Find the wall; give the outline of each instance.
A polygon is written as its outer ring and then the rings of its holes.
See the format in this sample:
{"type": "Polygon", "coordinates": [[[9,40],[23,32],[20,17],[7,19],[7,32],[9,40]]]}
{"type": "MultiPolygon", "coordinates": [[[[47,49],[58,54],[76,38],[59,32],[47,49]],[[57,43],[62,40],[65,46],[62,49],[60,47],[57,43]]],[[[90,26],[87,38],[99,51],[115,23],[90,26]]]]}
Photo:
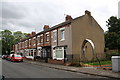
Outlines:
{"type": "MultiPolygon", "coordinates": [[[[74,61],[80,61],[82,57],[82,53],[81,55],[82,51],[81,49],[82,47],[82,43],[83,43],[85,39],[89,39],[94,43],[95,47],[95,56],[96,56],[100,59],[104,58],[104,32],[99,25],[93,18],[93,17],[89,15],[84,15],[86,16],[81,16],[81,17],[76,19],[71,23],[72,29],[72,50],[74,61]]],[[[87,54],[88,58],[87,56],[88,59],[91,55],[88,56],[87,54]]],[[[88,52],[91,52],[89,49],[88,52]]]]}
{"type": "MultiPolygon", "coordinates": [[[[58,41],[54,42],[53,39],[53,31],[55,30],[51,31],[51,39],[52,51],[53,51],[53,47],[58,46],[67,46],[66,51],[66,56],[69,62],[71,60],[72,50],[72,46],[71,42],[72,44],[71,33],[72,35],[71,30],[71,25],[67,25],[65,26],[64,26],[60,28],[56,29],[57,31],[58,29],[58,34],[57,38],[58,36],[58,41]],[[65,40],[61,41],[61,33],[60,29],[63,28],[64,28],[65,32],[65,40]]],[[[52,53],[53,53],[54,52],[52,52],[52,53]]]]}

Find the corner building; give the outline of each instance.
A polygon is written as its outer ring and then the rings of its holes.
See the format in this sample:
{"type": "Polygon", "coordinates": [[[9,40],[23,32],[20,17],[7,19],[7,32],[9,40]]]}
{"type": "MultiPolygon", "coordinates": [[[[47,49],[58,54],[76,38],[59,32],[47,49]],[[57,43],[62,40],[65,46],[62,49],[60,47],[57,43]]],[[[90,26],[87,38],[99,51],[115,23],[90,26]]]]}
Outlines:
{"type": "MultiPolygon", "coordinates": [[[[45,25],[44,27],[44,31],[38,33],[33,36],[29,37],[31,38],[25,39],[28,40],[34,38],[35,40],[36,41],[31,41],[31,43],[34,42],[34,44],[30,44],[35,46],[31,48],[36,50],[33,57],[34,60],[35,56],[39,59],[41,59],[45,61],[46,62],[57,64],[74,63],[80,62],[83,61],[91,61],[97,59],[101,60],[101,59],[105,58],[104,49],[105,45],[104,38],[104,32],[103,30],[97,22],[91,15],[91,12],[90,12],[86,10],[84,15],[73,19],[70,15],[67,15],[65,18],[65,22],[63,22],[50,28],[48,25],[45,25]]],[[[23,53],[25,55],[30,53],[23,53]]],[[[30,43],[30,41],[27,42],[30,43]]],[[[16,49],[15,52],[17,51],[16,49]]],[[[19,45],[19,42],[18,43],[19,45]]]]}

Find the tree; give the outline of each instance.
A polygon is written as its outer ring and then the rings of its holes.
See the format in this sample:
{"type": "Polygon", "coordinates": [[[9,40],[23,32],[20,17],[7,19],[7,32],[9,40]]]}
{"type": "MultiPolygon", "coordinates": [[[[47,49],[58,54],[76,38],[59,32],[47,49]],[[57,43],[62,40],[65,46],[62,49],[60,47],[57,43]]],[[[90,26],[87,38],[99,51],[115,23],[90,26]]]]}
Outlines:
{"type": "Polygon", "coordinates": [[[105,44],[107,48],[112,49],[118,49],[120,52],[120,19],[117,19],[117,17],[111,16],[108,20],[107,22],[108,30],[105,34],[105,41],[106,43],[105,44]]]}
{"type": "Polygon", "coordinates": [[[7,30],[2,31],[0,32],[1,36],[0,37],[1,37],[2,45],[2,54],[9,54],[11,49],[12,44],[13,46],[14,40],[14,36],[13,36],[11,31],[7,30]]]}
{"type": "Polygon", "coordinates": [[[16,31],[18,32],[14,32],[13,35],[15,39],[15,43],[21,40],[19,39],[22,39],[23,35],[21,31],[16,31]]]}
{"type": "Polygon", "coordinates": [[[22,33],[21,31],[17,31],[13,33],[13,35],[15,39],[15,43],[20,41],[21,39],[25,39],[27,34],[28,33],[22,33]]]}
{"type": "Polygon", "coordinates": [[[0,44],[2,44],[2,54],[10,54],[11,49],[13,45],[14,44],[18,42],[22,39],[25,39],[27,34],[28,33],[22,33],[21,31],[17,31],[13,33],[12,32],[8,30],[3,30],[5,31],[1,31],[0,34],[0,44]]]}

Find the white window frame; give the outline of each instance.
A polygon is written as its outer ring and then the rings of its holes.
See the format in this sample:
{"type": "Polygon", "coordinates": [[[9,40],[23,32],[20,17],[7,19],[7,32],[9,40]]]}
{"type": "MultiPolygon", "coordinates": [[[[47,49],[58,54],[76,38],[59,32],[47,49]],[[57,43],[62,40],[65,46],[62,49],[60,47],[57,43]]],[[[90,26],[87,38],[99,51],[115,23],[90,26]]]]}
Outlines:
{"type": "Polygon", "coordinates": [[[36,37],[33,37],[33,39],[36,39],[36,37]]]}
{"type": "Polygon", "coordinates": [[[60,41],[64,41],[65,39],[65,27],[61,28],[60,29],[60,41]],[[64,32],[64,37],[63,39],[62,32],[63,30],[64,32]]]}
{"type": "Polygon", "coordinates": [[[64,47],[57,47],[57,49],[54,49],[53,52],[53,59],[62,60],[64,59],[64,47]],[[57,58],[56,55],[56,50],[62,50],[62,57],[61,58],[57,58]],[[60,49],[61,48],[63,49],[60,49]]]}
{"type": "Polygon", "coordinates": [[[43,34],[41,34],[40,37],[40,44],[43,44],[43,34]],[[42,36],[42,40],[41,38],[42,36]]]}
{"type": "Polygon", "coordinates": [[[48,43],[50,39],[49,40],[50,36],[48,31],[45,35],[46,39],[45,42],[48,43]],[[47,35],[49,36],[46,36],[47,35]],[[47,41],[47,39],[48,39],[48,40],[47,41]]]}
{"type": "Polygon", "coordinates": [[[33,40],[35,40],[33,41],[35,43],[33,44],[34,47],[36,45],[36,37],[33,37],[33,40]],[[35,42],[34,41],[35,41],[35,42]]]}
{"type": "Polygon", "coordinates": [[[53,33],[53,42],[57,42],[57,30],[54,30],[53,33]],[[54,35],[56,32],[56,36],[54,35]]]}
{"type": "Polygon", "coordinates": [[[24,46],[24,42],[22,42],[22,48],[24,48],[25,44],[24,46]]]}
{"type": "Polygon", "coordinates": [[[37,45],[41,44],[40,43],[40,36],[37,36],[37,45]],[[39,37],[39,41],[38,43],[38,39],[39,37]]]}
{"type": "Polygon", "coordinates": [[[27,41],[29,40],[26,40],[25,43],[25,47],[27,47],[27,41]]]}
{"type": "Polygon", "coordinates": [[[34,42],[33,46],[37,45],[36,44],[36,39],[34,37],[33,41],[34,39],[33,43],[34,42]]]}
{"type": "Polygon", "coordinates": [[[30,43],[31,39],[29,39],[29,48],[31,46],[30,43]]]}

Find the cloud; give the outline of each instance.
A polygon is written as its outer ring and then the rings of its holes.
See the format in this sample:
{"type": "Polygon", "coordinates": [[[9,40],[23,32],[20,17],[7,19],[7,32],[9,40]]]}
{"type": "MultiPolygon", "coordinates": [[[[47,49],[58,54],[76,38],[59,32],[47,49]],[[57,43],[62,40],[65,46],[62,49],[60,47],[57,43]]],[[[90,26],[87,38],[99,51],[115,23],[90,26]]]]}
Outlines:
{"type": "Polygon", "coordinates": [[[6,29],[8,29],[12,31],[18,31],[16,30],[27,32],[31,32],[36,30],[38,32],[42,31],[43,25],[47,24],[51,26],[53,26],[62,22],[65,21],[64,18],[65,17],[64,14],[68,14],[75,18],[79,16],[84,15],[84,11],[87,10],[91,11],[92,16],[93,16],[105,31],[107,30],[106,24],[106,20],[111,16],[117,16],[117,8],[118,2],[119,0],[83,0],[4,0],[2,3],[2,11],[2,15],[0,15],[0,18],[2,18],[2,22],[1,20],[0,23],[2,23],[3,30],[6,29]]]}

